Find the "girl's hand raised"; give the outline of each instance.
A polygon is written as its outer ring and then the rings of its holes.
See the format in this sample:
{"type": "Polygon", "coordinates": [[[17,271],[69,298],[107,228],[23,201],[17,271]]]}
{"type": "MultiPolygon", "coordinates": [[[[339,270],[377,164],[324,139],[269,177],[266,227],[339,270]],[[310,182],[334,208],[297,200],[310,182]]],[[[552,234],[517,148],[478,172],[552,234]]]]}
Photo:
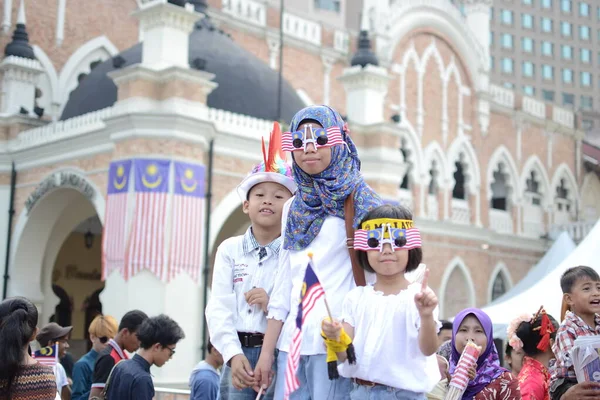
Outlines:
{"type": "Polygon", "coordinates": [[[415,295],[414,300],[420,316],[421,318],[430,317],[433,315],[433,310],[437,307],[438,303],[438,299],[432,289],[428,287],[429,269],[426,269],[422,283],[421,291],[415,295]]]}
{"type": "Polygon", "coordinates": [[[335,320],[331,321],[329,318],[325,318],[322,322],[322,328],[323,332],[327,337],[328,339],[337,340],[340,338],[341,331],[342,325],[339,321],[335,320]]]}

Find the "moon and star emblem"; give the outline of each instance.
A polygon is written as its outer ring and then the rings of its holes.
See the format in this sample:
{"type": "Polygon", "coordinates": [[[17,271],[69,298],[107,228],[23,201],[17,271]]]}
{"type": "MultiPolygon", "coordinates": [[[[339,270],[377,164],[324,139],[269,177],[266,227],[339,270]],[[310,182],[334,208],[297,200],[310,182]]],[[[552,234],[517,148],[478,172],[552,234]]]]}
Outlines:
{"type": "Polygon", "coordinates": [[[184,191],[189,193],[193,193],[196,189],[198,184],[197,180],[194,179],[194,173],[192,169],[188,168],[187,168],[184,173],[184,178],[183,176],[180,182],[181,182],[181,186],[184,191]]]}
{"type": "Polygon", "coordinates": [[[146,169],[146,173],[142,177],[142,182],[144,186],[150,189],[154,189],[158,187],[162,182],[162,178],[159,174],[157,177],[158,171],[158,167],[154,164],[150,164],[146,169]],[[150,177],[148,179],[146,176],[146,174],[150,177]]]}
{"type": "Polygon", "coordinates": [[[127,182],[127,178],[125,175],[125,170],[123,166],[124,165],[119,165],[116,172],[116,176],[114,179],[113,183],[114,187],[118,190],[122,190],[125,186],[127,182]]]}

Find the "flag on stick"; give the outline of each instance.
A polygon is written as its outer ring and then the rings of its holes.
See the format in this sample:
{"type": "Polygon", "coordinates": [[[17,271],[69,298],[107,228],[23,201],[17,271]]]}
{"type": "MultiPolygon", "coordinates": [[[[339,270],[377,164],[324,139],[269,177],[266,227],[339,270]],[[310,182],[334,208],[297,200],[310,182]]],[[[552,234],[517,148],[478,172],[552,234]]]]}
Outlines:
{"type": "Polygon", "coordinates": [[[285,389],[284,400],[288,400],[290,394],[299,388],[299,381],[296,375],[299,364],[302,339],[302,327],[305,319],[313,309],[317,301],[325,295],[323,288],[309,262],[305,273],[296,320],[296,328],[292,339],[285,372],[285,389]]]}

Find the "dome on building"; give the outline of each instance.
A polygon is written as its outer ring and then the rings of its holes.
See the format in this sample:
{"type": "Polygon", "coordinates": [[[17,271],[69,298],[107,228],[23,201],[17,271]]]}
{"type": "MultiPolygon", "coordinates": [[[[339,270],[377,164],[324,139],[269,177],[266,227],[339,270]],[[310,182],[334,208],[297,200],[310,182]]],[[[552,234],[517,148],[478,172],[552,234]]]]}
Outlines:
{"type": "MultiPolygon", "coordinates": [[[[219,85],[208,97],[208,106],[271,121],[277,118],[278,71],[273,70],[261,60],[235,43],[228,35],[216,28],[208,18],[204,18],[196,24],[194,31],[190,34],[189,49],[189,64],[215,75],[214,81],[219,85]]],[[[72,91],[61,116],[61,120],[71,118],[111,106],[117,101],[117,87],[107,75],[110,71],[140,63],[142,59],[142,43],[138,43],[113,58],[94,67],[90,73],[81,80],[78,87],[72,91]]],[[[282,99],[281,114],[283,120],[290,121],[296,111],[304,107],[304,104],[292,86],[285,79],[282,84],[282,99]]]]}

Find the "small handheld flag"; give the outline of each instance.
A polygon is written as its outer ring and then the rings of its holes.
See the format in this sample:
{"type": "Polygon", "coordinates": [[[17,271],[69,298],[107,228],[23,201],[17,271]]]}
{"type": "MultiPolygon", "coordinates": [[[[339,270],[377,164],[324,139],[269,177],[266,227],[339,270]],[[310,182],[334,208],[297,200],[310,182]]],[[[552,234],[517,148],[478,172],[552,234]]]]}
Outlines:
{"type": "Polygon", "coordinates": [[[299,388],[300,383],[296,375],[299,364],[302,339],[302,326],[306,318],[313,309],[317,301],[325,295],[324,291],[312,267],[310,261],[306,270],[298,307],[298,313],[296,319],[296,328],[292,339],[285,372],[285,389],[284,400],[288,400],[290,394],[299,388]]]}
{"type": "Polygon", "coordinates": [[[52,346],[44,347],[37,351],[32,354],[32,357],[41,364],[44,365],[54,367],[58,362],[58,342],[52,346]]]}

